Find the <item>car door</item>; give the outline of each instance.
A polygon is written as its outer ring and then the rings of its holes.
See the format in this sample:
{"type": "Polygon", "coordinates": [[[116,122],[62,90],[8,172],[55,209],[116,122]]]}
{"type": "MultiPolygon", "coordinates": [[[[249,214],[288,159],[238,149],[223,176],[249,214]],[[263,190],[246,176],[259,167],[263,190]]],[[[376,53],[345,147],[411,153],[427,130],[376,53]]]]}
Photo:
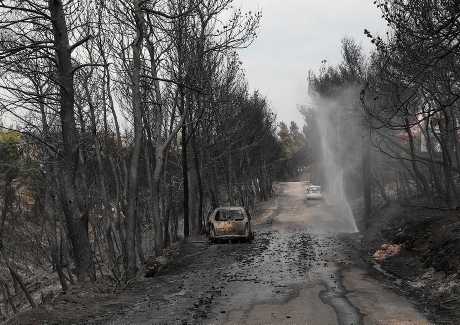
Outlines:
{"type": "Polygon", "coordinates": [[[235,210],[231,211],[232,216],[233,214],[232,222],[234,230],[237,235],[244,235],[245,233],[245,227],[247,226],[248,220],[246,212],[242,209],[240,210],[235,210]]]}

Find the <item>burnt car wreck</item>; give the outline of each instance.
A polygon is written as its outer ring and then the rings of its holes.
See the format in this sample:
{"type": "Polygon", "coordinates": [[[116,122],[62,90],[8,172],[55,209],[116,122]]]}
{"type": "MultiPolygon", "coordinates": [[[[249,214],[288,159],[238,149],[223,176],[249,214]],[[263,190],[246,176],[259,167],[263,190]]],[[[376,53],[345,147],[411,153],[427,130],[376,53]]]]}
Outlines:
{"type": "Polygon", "coordinates": [[[218,207],[210,215],[208,219],[208,238],[212,243],[220,240],[236,240],[251,241],[254,237],[251,225],[251,216],[243,207],[218,207]]]}

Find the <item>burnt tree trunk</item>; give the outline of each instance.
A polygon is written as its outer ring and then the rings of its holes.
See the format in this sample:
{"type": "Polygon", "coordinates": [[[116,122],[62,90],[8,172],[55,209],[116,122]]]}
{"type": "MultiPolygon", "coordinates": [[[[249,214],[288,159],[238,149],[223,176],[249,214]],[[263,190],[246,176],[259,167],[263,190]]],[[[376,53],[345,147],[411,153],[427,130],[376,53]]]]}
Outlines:
{"type": "Polygon", "coordinates": [[[187,127],[185,123],[182,127],[181,139],[182,161],[183,190],[183,202],[184,224],[184,238],[188,238],[190,234],[189,213],[189,188],[188,167],[188,163],[187,140],[187,127]]]}
{"type": "Polygon", "coordinates": [[[105,180],[105,175],[102,156],[102,149],[98,139],[96,116],[96,108],[91,97],[91,95],[88,83],[85,83],[85,92],[88,102],[90,113],[91,127],[95,149],[95,153],[97,166],[97,182],[102,205],[103,221],[107,245],[106,253],[109,263],[109,267],[117,278],[119,277],[119,271],[116,263],[115,248],[113,239],[111,226],[112,214],[107,188],[105,180]]]}
{"type": "Polygon", "coordinates": [[[196,140],[195,135],[192,139],[192,143],[194,154],[194,165],[198,190],[198,212],[197,210],[200,228],[199,231],[202,233],[206,232],[205,231],[205,222],[203,218],[204,192],[203,187],[202,177],[198,147],[196,143],[196,140]]]}
{"type": "Polygon", "coordinates": [[[410,149],[411,161],[412,168],[415,175],[415,180],[422,194],[428,194],[429,190],[428,182],[426,181],[425,177],[418,167],[416,155],[415,150],[415,146],[414,139],[412,131],[409,120],[406,117],[405,122],[405,127],[409,140],[410,149]]]}
{"type": "Polygon", "coordinates": [[[142,140],[142,124],[140,80],[141,78],[141,55],[144,36],[144,24],[140,0],[134,0],[134,12],[136,24],[136,37],[132,46],[133,53],[132,76],[132,103],[134,131],[134,143],[131,154],[128,179],[127,211],[126,222],[126,256],[125,260],[126,274],[127,279],[133,278],[137,273],[136,244],[136,227],[138,214],[137,207],[138,175],[138,170],[142,140]]]}
{"type": "Polygon", "coordinates": [[[81,211],[78,200],[77,172],[77,168],[79,160],[79,146],[75,118],[74,105],[75,101],[73,71],[71,56],[71,48],[69,42],[65,16],[62,0],[49,0],[48,3],[52,24],[57,63],[57,77],[59,84],[60,110],[60,114],[63,142],[63,161],[61,171],[62,175],[63,197],[63,208],[70,239],[71,240],[76,267],[77,276],[80,281],[95,280],[94,265],[92,259],[91,245],[88,234],[88,219],[81,211]]]}
{"type": "Polygon", "coordinates": [[[161,146],[156,148],[155,155],[155,165],[153,175],[152,195],[154,231],[155,231],[155,252],[158,256],[164,247],[163,227],[169,226],[163,224],[163,219],[161,213],[161,206],[160,189],[161,177],[163,169],[165,150],[165,146],[161,146]]]}

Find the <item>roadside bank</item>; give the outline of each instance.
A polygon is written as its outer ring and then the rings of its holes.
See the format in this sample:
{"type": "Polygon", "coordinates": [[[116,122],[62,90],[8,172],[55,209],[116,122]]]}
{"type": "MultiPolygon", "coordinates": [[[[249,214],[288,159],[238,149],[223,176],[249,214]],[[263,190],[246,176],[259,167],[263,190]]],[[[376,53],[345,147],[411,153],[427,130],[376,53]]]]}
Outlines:
{"type": "MultiPolygon", "coordinates": [[[[381,209],[367,220],[368,228],[362,232],[361,241],[361,249],[363,258],[390,282],[394,288],[402,292],[415,303],[437,323],[458,324],[460,316],[460,212],[416,206],[404,206],[397,204],[391,204],[381,209]]],[[[359,220],[359,224],[363,224],[363,220],[359,220]]]]}

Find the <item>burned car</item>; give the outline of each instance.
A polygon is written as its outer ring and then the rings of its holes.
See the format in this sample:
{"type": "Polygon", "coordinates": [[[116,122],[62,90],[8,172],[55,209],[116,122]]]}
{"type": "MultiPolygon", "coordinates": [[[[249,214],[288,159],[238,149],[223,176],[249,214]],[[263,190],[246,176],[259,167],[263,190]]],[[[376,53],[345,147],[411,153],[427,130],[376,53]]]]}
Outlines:
{"type": "Polygon", "coordinates": [[[208,219],[208,236],[210,241],[214,242],[218,240],[232,240],[236,239],[248,241],[252,240],[254,235],[253,234],[251,224],[251,215],[242,207],[219,207],[211,213],[208,219]]]}

